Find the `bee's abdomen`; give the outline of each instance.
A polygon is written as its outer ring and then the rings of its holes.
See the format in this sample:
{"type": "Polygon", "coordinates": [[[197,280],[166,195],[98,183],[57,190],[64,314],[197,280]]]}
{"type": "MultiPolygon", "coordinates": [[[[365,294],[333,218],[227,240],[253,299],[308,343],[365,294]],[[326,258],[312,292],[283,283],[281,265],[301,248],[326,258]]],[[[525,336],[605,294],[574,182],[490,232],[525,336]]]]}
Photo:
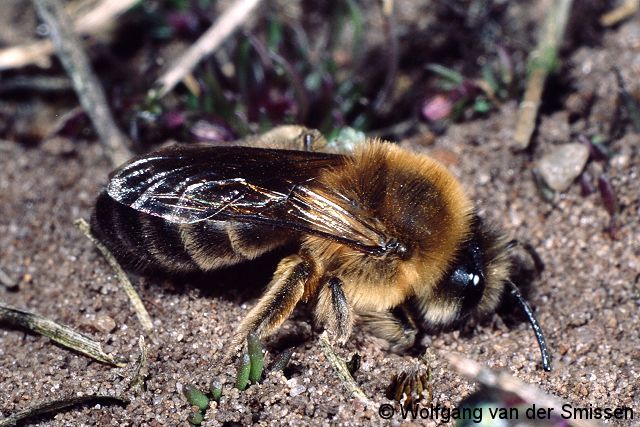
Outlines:
{"type": "Polygon", "coordinates": [[[161,218],[137,211],[112,199],[104,190],[97,199],[91,223],[92,231],[109,249],[124,268],[140,272],[166,271],[183,273],[213,270],[254,258],[266,252],[289,242],[294,236],[272,228],[248,224],[232,223],[224,221],[203,221],[192,224],[178,224],[169,222],[161,218]]]}

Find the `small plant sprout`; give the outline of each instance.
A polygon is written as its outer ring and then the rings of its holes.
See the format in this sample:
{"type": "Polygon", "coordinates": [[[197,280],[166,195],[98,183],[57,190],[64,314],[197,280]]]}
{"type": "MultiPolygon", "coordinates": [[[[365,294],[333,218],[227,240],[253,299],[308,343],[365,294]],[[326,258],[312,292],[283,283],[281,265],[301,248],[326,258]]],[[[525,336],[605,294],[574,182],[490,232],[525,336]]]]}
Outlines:
{"type": "Polygon", "coordinates": [[[240,363],[238,368],[236,381],[235,386],[238,390],[242,391],[246,389],[249,383],[250,369],[251,368],[250,357],[248,353],[243,353],[240,363]]]}
{"type": "Polygon", "coordinates": [[[252,333],[248,335],[247,341],[248,349],[248,353],[250,361],[249,379],[251,383],[255,384],[259,382],[262,376],[264,366],[264,362],[263,351],[261,343],[257,335],[252,333]]]}

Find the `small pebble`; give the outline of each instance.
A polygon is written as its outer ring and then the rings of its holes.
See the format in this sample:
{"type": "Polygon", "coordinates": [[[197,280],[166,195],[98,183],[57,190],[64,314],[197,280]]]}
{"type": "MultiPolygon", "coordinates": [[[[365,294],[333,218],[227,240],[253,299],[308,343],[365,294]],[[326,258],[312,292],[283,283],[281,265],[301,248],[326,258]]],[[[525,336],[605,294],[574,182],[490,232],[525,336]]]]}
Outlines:
{"type": "Polygon", "coordinates": [[[306,391],[306,387],[302,385],[298,385],[298,386],[292,388],[289,393],[291,397],[295,397],[301,394],[306,391]]]}
{"type": "Polygon", "coordinates": [[[114,331],[117,327],[116,323],[113,318],[107,315],[100,315],[96,317],[93,323],[94,328],[99,331],[105,333],[110,333],[114,331]]]}
{"type": "Polygon", "coordinates": [[[577,176],[578,177],[583,170],[589,157],[589,149],[580,143],[571,143],[558,146],[538,161],[538,168],[542,177],[549,187],[557,191],[566,191],[577,176]]]}

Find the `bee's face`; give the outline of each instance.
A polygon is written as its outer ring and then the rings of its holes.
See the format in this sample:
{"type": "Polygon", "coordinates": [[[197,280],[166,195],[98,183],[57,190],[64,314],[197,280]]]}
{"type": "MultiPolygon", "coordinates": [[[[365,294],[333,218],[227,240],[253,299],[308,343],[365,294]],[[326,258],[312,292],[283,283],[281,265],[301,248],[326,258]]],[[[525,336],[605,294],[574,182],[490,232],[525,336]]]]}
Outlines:
{"type": "Polygon", "coordinates": [[[475,314],[484,315],[494,310],[498,303],[503,292],[505,282],[508,278],[510,262],[505,245],[499,235],[484,226],[479,218],[475,217],[472,222],[472,232],[468,239],[461,245],[452,263],[443,278],[433,290],[432,294],[420,299],[420,304],[425,321],[431,326],[447,325],[475,314]]]}

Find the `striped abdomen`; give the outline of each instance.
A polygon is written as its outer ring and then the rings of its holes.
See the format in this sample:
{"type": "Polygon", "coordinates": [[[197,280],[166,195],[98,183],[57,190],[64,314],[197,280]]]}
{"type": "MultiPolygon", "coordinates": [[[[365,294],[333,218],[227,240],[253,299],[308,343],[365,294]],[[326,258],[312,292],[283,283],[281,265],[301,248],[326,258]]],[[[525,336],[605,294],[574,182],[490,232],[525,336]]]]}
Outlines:
{"type": "Polygon", "coordinates": [[[97,199],[91,223],[92,231],[110,250],[124,267],[139,272],[159,271],[184,272],[209,271],[255,258],[262,254],[296,240],[297,236],[290,231],[268,226],[225,221],[202,221],[192,224],[175,224],[158,217],[139,212],[112,199],[104,190],[97,199]]]}

